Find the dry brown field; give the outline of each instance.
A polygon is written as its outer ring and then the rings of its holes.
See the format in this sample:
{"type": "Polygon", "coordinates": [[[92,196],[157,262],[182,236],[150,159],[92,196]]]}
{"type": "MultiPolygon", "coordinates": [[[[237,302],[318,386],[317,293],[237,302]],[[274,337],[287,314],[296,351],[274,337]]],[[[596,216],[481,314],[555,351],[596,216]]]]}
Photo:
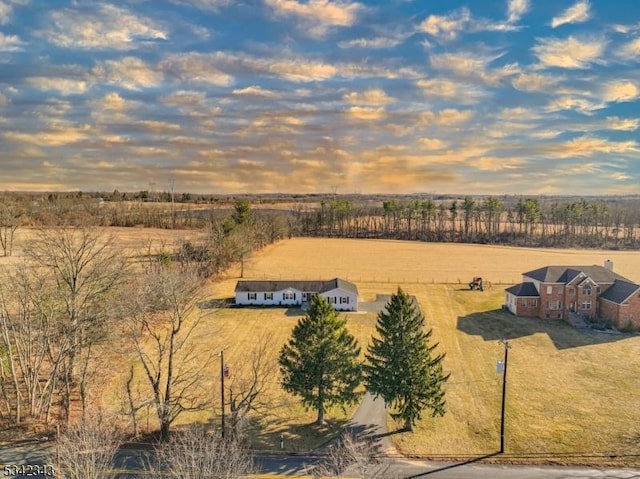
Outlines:
{"type": "MultiPolygon", "coordinates": [[[[128,258],[144,253],[149,245],[154,249],[164,247],[168,249],[175,247],[181,240],[197,240],[202,237],[203,233],[196,230],[176,230],[135,227],[129,228],[123,227],[96,228],[101,231],[105,238],[110,237],[114,248],[121,250],[128,258]]],[[[22,261],[24,247],[28,242],[38,236],[39,228],[17,228],[15,235],[13,253],[10,257],[0,256],[0,267],[22,261]]]]}
{"type": "MultiPolygon", "coordinates": [[[[517,318],[499,309],[504,299],[503,286],[519,281],[522,272],[553,264],[582,265],[601,264],[608,258],[614,262],[614,270],[634,281],[640,281],[640,252],[616,252],[585,250],[527,249],[509,247],[372,240],[329,239],[292,239],[277,243],[252,256],[245,265],[245,279],[301,279],[341,277],[356,282],[363,300],[373,299],[376,294],[394,292],[399,285],[416,297],[442,351],[446,352],[445,369],[452,374],[447,386],[447,414],[441,418],[423,417],[413,434],[394,434],[392,438],[401,453],[432,456],[447,455],[461,456],[495,452],[499,446],[500,376],[496,372],[496,361],[503,358],[504,349],[497,340],[504,338],[511,342],[507,397],[506,448],[507,454],[558,453],[636,453],[640,445],[640,336],[626,335],[585,334],[556,321],[517,318]],[[483,292],[468,292],[464,286],[474,276],[484,276],[494,287],[483,292]]],[[[200,323],[194,335],[194,346],[204,353],[225,349],[225,359],[233,374],[242,374],[248,353],[262,335],[271,335],[271,357],[274,361],[300,315],[300,310],[275,308],[224,308],[199,310],[200,323]]],[[[296,399],[280,391],[278,374],[270,378],[267,396],[273,407],[252,438],[257,448],[277,448],[282,433],[287,450],[302,451],[316,447],[332,435],[347,419],[354,409],[330,411],[329,417],[333,419],[328,429],[318,430],[311,427],[315,414],[304,410],[296,399]]],[[[131,355],[116,347],[108,357],[111,377],[100,376],[99,383],[104,384],[103,405],[116,413],[131,355]]],[[[211,409],[181,416],[179,424],[219,421],[219,363],[216,357],[207,368],[201,385],[213,404],[211,409]]],[[[141,229],[111,228],[107,229],[127,251],[134,251],[149,239],[172,241],[198,233],[141,229]]],[[[348,326],[365,350],[377,321],[373,313],[348,313],[348,326]]],[[[238,272],[231,269],[226,277],[205,285],[200,301],[233,297],[238,272]]],[[[563,457],[566,463],[593,463],[592,457],[563,457]]],[[[21,243],[35,233],[19,229],[21,243]]],[[[144,427],[146,419],[144,410],[138,419],[144,427]]],[[[639,460],[626,458],[621,462],[631,464],[639,460]]]]}
{"type": "MultiPolygon", "coordinates": [[[[491,246],[336,239],[295,239],[275,244],[254,256],[245,268],[245,278],[328,278],[338,276],[355,281],[364,300],[371,299],[378,293],[392,293],[399,285],[416,296],[442,350],[447,353],[445,367],[452,375],[447,387],[448,413],[442,418],[424,417],[413,434],[396,434],[392,436],[399,450],[406,454],[429,455],[459,455],[490,453],[498,449],[501,388],[500,375],[496,373],[496,361],[503,358],[504,350],[497,340],[504,338],[510,341],[506,428],[506,449],[510,454],[635,452],[640,444],[640,376],[640,337],[632,335],[584,334],[561,322],[517,318],[500,310],[504,299],[503,286],[480,292],[468,292],[463,285],[473,276],[481,275],[496,284],[518,282],[522,272],[552,264],[582,265],[601,264],[607,259],[612,259],[616,271],[636,281],[640,280],[640,253],[581,250],[541,250],[491,246]]],[[[278,340],[284,342],[295,320],[278,309],[236,309],[221,312],[218,324],[222,331],[234,331],[225,340],[234,345],[233,334],[249,335],[243,340],[244,348],[258,331],[278,330],[278,340]],[[255,315],[261,315],[265,320],[254,322],[255,315]]],[[[348,318],[350,326],[364,348],[374,330],[375,315],[350,312],[348,318]]],[[[210,287],[211,297],[231,297],[237,278],[230,277],[210,287]]],[[[313,414],[301,415],[280,423],[279,431],[297,428],[313,420],[313,414]]],[[[564,462],[591,462],[593,458],[563,457],[564,462]]]]}
{"type": "Polygon", "coordinates": [[[391,240],[335,239],[297,238],[272,245],[245,264],[245,277],[258,279],[267,278],[299,279],[339,277],[357,282],[420,283],[467,283],[475,276],[481,276],[495,284],[513,284],[520,281],[522,273],[547,265],[602,265],[606,259],[613,260],[615,272],[640,283],[640,251],[615,251],[525,248],[485,245],[416,242],[391,240]]]}

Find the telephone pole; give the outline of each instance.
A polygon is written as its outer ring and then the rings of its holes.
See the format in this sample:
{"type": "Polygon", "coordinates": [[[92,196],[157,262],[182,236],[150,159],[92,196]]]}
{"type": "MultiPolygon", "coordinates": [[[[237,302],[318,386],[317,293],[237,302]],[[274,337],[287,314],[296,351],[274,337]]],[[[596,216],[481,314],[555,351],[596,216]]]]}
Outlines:
{"type": "Polygon", "coordinates": [[[499,341],[504,347],[504,359],[502,363],[499,360],[498,365],[498,370],[502,370],[503,377],[502,386],[501,416],[500,435],[500,448],[499,453],[504,453],[505,431],[505,416],[506,394],[507,377],[508,357],[508,352],[510,348],[509,342],[503,339],[499,341]]]}
{"type": "Polygon", "coordinates": [[[220,355],[220,373],[221,395],[221,410],[222,414],[221,417],[221,433],[223,440],[225,436],[225,417],[224,394],[224,377],[225,373],[224,358],[224,352],[221,348],[220,355]]]}

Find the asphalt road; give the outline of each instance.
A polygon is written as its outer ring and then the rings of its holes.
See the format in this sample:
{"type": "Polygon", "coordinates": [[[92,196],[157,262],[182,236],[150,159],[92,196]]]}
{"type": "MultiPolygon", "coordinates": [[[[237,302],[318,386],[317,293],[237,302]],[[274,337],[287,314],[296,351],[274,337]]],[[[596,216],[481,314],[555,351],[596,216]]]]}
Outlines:
{"type": "MultiPolygon", "coordinates": [[[[424,461],[411,461],[395,458],[389,458],[382,461],[371,474],[390,479],[444,478],[449,479],[591,479],[595,478],[606,479],[640,479],[640,469],[620,468],[611,469],[605,468],[497,465],[487,465],[470,462],[461,464],[424,461]]],[[[313,455],[303,456],[257,455],[256,462],[263,477],[284,476],[304,477],[308,473],[308,468],[319,461],[322,457],[313,455]]],[[[29,477],[44,478],[45,476],[6,475],[4,465],[15,464],[45,464],[46,454],[54,451],[53,444],[49,443],[33,443],[14,446],[5,446],[0,448],[0,477],[25,478],[29,477]]],[[[147,451],[136,449],[121,449],[115,463],[116,468],[138,469],[142,462],[142,457],[147,451]]],[[[120,474],[119,478],[131,478],[135,474],[120,474]]]]}
{"type": "MultiPolygon", "coordinates": [[[[595,468],[495,465],[478,464],[479,457],[463,463],[450,463],[427,461],[412,461],[402,458],[397,455],[386,427],[386,412],[384,402],[367,394],[346,427],[352,432],[371,441],[375,455],[383,459],[366,472],[366,476],[388,479],[428,479],[432,478],[463,479],[640,479],[640,469],[611,469],[595,468]]],[[[19,464],[50,464],[55,456],[54,442],[35,442],[18,445],[0,447],[0,477],[11,477],[18,478],[35,477],[42,478],[47,477],[42,475],[7,475],[4,465],[19,464]]],[[[305,477],[312,466],[322,460],[322,454],[294,455],[279,455],[257,454],[255,460],[262,477],[286,476],[293,477],[305,477]]],[[[114,468],[121,471],[132,471],[141,470],[146,456],[150,453],[147,449],[122,448],[115,459],[114,468]]],[[[135,478],[135,472],[118,474],[118,479],[135,478]]]]}

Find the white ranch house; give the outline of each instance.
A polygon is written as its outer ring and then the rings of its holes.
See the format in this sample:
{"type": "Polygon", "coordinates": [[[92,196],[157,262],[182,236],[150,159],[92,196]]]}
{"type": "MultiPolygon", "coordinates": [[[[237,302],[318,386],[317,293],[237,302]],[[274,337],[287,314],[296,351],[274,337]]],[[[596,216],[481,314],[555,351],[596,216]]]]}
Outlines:
{"type": "Polygon", "coordinates": [[[246,305],[301,306],[310,301],[316,294],[327,298],[337,311],[358,311],[358,291],[356,285],[339,278],[335,278],[330,280],[308,281],[293,280],[287,281],[238,281],[235,290],[235,301],[237,305],[246,305]]]}

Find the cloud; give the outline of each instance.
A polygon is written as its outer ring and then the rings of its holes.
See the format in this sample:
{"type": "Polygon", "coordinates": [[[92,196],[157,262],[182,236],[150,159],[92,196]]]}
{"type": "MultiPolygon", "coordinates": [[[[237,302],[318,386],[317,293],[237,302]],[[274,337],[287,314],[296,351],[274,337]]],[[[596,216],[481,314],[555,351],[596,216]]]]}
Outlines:
{"type": "Polygon", "coordinates": [[[439,139],[435,138],[421,138],[417,141],[419,145],[428,150],[439,150],[443,149],[447,147],[447,143],[439,139]]]}
{"type": "Polygon", "coordinates": [[[422,113],[420,116],[420,122],[424,125],[440,125],[449,126],[464,123],[470,120],[474,115],[471,110],[443,109],[443,110],[435,112],[430,111],[422,113]]]}
{"type": "Polygon", "coordinates": [[[335,77],[340,73],[338,68],[334,65],[324,62],[297,57],[285,58],[255,58],[247,55],[239,54],[228,54],[221,51],[216,53],[205,56],[203,60],[214,63],[218,63],[228,69],[240,70],[244,70],[244,73],[248,73],[279,77],[294,82],[307,82],[327,80],[335,77]]]}
{"type": "Polygon", "coordinates": [[[627,118],[611,117],[607,117],[605,124],[608,129],[620,131],[634,131],[640,128],[640,118],[627,118]]]}
{"type": "Polygon", "coordinates": [[[640,38],[637,38],[621,46],[617,52],[616,52],[618,56],[628,60],[636,60],[640,59],[640,38]]]}
{"type": "Polygon", "coordinates": [[[137,123],[142,126],[148,131],[154,133],[164,133],[180,131],[181,130],[181,126],[177,124],[160,121],[152,120],[142,120],[137,123]]]}
{"type": "Polygon", "coordinates": [[[376,120],[383,119],[386,115],[386,111],[382,108],[364,107],[356,106],[352,106],[347,109],[347,115],[351,118],[359,120],[371,121],[376,120]]]}
{"type": "Polygon", "coordinates": [[[206,94],[204,92],[188,91],[180,90],[160,98],[161,103],[165,105],[175,107],[189,111],[205,108],[207,104],[206,94]]]}
{"type": "Polygon", "coordinates": [[[445,40],[453,40],[458,37],[458,33],[467,27],[471,20],[471,16],[470,12],[467,8],[463,7],[447,15],[431,15],[419,24],[419,29],[432,36],[441,38],[445,40]]]}
{"type": "Polygon", "coordinates": [[[529,8],[529,0],[508,0],[508,6],[507,21],[511,23],[517,22],[524,14],[528,12],[529,8]]]}
{"type": "Polygon", "coordinates": [[[623,141],[617,142],[590,136],[583,136],[575,138],[563,143],[549,146],[550,153],[557,158],[586,157],[601,153],[608,154],[615,153],[620,154],[622,153],[639,152],[638,145],[635,141],[623,141]]]}
{"type": "Polygon", "coordinates": [[[601,102],[595,102],[587,98],[569,95],[562,95],[550,101],[550,103],[546,106],[545,111],[550,112],[565,110],[575,110],[585,114],[589,114],[603,106],[601,102]]]}
{"type": "Polygon", "coordinates": [[[204,11],[217,12],[220,8],[231,4],[231,0],[170,0],[172,3],[182,5],[188,5],[204,11]]]}
{"type": "Polygon", "coordinates": [[[634,82],[627,80],[622,80],[618,81],[613,81],[606,84],[603,89],[603,99],[607,102],[626,102],[633,101],[640,97],[640,90],[634,82]]]}
{"type": "Polygon", "coordinates": [[[519,73],[512,81],[512,86],[517,90],[529,92],[548,92],[557,84],[558,80],[556,77],[534,73],[519,73]]]}
{"type": "Polygon", "coordinates": [[[63,95],[80,94],[85,93],[88,87],[88,82],[81,80],[75,80],[66,78],[46,77],[32,77],[27,79],[28,83],[35,88],[41,90],[54,90],[59,92],[63,95]]]}
{"type": "Polygon", "coordinates": [[[18,51],[22,50],[23,43],[18,36],[14,35],[6,35],[0,32],[0,52],[7,52],[18,51]]]}
{"type": "Polygon", "coordinates": [[[98,7],[96,11],[91,11],[72,9],[57,10],[50,13],[50,20],[53,25],[49,29],[39,31],[38,34],[50,42],[60,47],[90,50],[128,50],[138,48],[141,41],[167,40],[167,32],[154,22],[148,19],[132,13],[125,9],[110,5],[102,5],[98,7]]]}
{"type": "Polygon", "coordinates": [[[124,111],[130,108],[132,106],[117,93],[111,92],[104,96],[101,101],[97,102],[102,108],[111,110],[120,111],[124,111]]]}
{"type": "Polygon", "coordinates": [[[393,37],[377,36],[379,37],[365,38],[361,38],[345,41],[339,41],[338,46],[342,48],[358,48],[381,49],[393,48],[403,43],[406,38],[405,36],[399,37],[393,37]]]}
{"type": "Polygon", "coordinates": [[[425,96],[453,101],[463,104],[470,104],[477,103],[482,98],[487,96],[487,92],[476,86],[463,81],[444,78],[434,78],[430,79],[424,79],[416,81],[416,86],[421,89],[425,96]]]}
{"type": "Polygon", "coordinates": [[[97,82],[111,84],[130,90],[138,90],[142,88],[148,88],[158,86],[163,80],[163,74],[147,65],[143,60],[135,57],[124,57],[118,60],[107,60],[96,65],[92,70],[93,79],[97,82]]]}
{"type": "Polygon", "coordinates": [[[160,63],[160,67],[168,76],[172,77],[181,82],[190,82],[205,83],[220,86],[228,86],[233,83],[233,77],[214,66],[220,58],[216,54],[192,53],[182,54],[172,54],[160,63]]]}
{"type": "Polygon", "coordinates": [[[482,72],[486,69],[491,62],[501,55],[497,55],[492,57],[488,57],[474,53],[466,52],[446,53],[434,55],[430,55],[429,59],[432,66],[437,69],[452,71],[460,75],[467,76],[471,74],[482,72]]]}
{"type": "Polygon", "coordinates": [[[3,135],[7,140],[41,146],[63,146],[79,142],[87,138],[90,129],[89,125],[83,125],[79,127],[65,126],[55,126],[51,128],[39,131],[35,133],[28,133],[12,131],[7,132],[3,135]]]}
{"type": "Polygon", "coordinates": [[[605,50],[607,42],[602,39],[586,39],[582,40],[571,36],[566,39],[544,38],[538,40],[538,44],[531,49],[544,67],[555,67],[573,69],[581,69],[588,68],[591,64],[599,61],[605,50]]]}
{"type": "Polygon", "coordinates": [[[0,0],[0,24],[5,24],[9,22],[9,20],[11,13],[12,9],[11,5],[0,0]]]}
{"type": "Polygon", "coordinates": [[[590,5],[588,0],[581,0],[567,9],[559,15],[553,18],[551,22],[552,29],[562,25],[567,24],[579,23],[588,21],[591,18],[590,5]]]}
{"type": "Polygon", "coordinates": [[[242,96],[254,96],[271,98],[275,98],[279,96],[279,94],[273,91],[269,90],[263,88],[258,85],[254,85],[239,89],[234,89],[231,94],[242,96]]]}
{"type": "Polygon", "coordinates": [[[113,124],[117,123],[124,124],[130,123],[133,121],[127,113],[129,111],[134,111],[140,108],[140,103],[136,101],[128,100],[122,97],[117,92],[111,92],[100,98],[95,98],[87,101],[87,105],[91,110],[91,116],[98,124],[113,124]]]}
{"type": "Polygon", "coordinates": [[[495,157],[481,157],[470,162],[471,166],[479,170],[488,171],[494,171],[511,170],[521,168],[526,165],[526,161],[522,159],[518,159],[495,157]]]}
{"type": "Polygon", "coordinates": [[[352,92],[343,96],[343,99],[347,102],[353,105],[376,105],[383,106],[393,101],[393,99],[387,95],[385,91],[381,89],[371,89],[360,93],[356,92],[352,92]]]}
{"type": "Polygon", "coordinates": [[[306,2],[300,2],[296,0],[265,0],[265,3],[272,8],[277,16],[292,17],[296,18],[299,22],[298,26],[302,32],[312,37],[322,37],[326,35],[328,31],[334,27],[346,27],[354,25],[357,19],[358,14],[364,8],[359,3],[323,0],[309,0],[306,2]]]}

